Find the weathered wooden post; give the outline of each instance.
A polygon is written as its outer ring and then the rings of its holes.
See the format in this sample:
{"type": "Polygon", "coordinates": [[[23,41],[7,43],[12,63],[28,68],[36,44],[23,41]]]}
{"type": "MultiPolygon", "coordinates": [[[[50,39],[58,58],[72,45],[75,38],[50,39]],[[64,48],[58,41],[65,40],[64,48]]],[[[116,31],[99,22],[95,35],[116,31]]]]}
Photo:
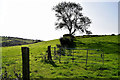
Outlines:
{"type": "Polygon", "coordinates": [[[48,60],[52,60],[51,51],[51,46],[48,46],[48,60]]]}
{"type": "Polygon", "coordinates": [[[23,80],[30,80],[30,76],[29,72],[30,74],[29,69],[29,48],[27,47],[23,47],[21,48],[22,50],[22,70],[23,76],[23,80]]]}
{"type": "Polygon", "coordinates": [[[87,48],[86,60],[86,64],[87,66],[88,54],[88,50],[87,48]]]}

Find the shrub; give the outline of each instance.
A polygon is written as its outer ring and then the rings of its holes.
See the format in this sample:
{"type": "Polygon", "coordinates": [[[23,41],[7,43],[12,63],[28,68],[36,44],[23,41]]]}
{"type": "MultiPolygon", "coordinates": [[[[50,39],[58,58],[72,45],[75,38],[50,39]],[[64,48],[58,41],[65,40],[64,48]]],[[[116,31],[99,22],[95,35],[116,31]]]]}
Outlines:
{"type": "Polygon", "coordinates": [[[115,36],[115,34],[111,34],[111,36],[115,36]]]}
{"type": "Polygon", "coordinates": [[[65,34],[65,36],[64,34],[62,38],[60,38],[60,42],[62,47],[70,47],[68,48],[73,47],[74,47],[74,41],[73,43],[74,39],[74,36],[67,34],[65,34]]]}

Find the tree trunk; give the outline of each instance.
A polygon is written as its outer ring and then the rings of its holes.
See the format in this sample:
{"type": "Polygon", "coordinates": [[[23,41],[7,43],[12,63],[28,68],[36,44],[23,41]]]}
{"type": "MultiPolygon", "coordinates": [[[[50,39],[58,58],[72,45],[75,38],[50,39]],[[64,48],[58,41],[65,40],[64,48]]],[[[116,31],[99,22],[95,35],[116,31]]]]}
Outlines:
{"type": "Polygon", "coordinates": [[[74,31],[70,34],[74,34],[76,30],[75,28],[74,31]]]}
{"type": "Polygon", "coordinates": [[[73,34],[71,32],[71,29],[69,29],[69,34],[73,34]]]}

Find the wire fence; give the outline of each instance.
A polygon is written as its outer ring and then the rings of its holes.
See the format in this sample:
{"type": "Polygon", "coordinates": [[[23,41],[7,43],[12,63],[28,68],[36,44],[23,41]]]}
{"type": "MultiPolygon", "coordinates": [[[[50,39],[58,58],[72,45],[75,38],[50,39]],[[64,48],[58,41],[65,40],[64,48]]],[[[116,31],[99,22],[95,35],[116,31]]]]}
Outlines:
{"type": "Polygon", "coordinates": [[[73,48],[67,48],[59,47],[61,48],[51,47],[51,51],[52,59],[53,60],[56,62],[60,61],[59,62],[59,63],[66,62],[75,62],[82,63],[86,63],[86,65],[89,64],[96,64],[98,62],[102,62],[104,65],[104,54],[102,50],[98,49],[87,49],[73,48]]]}
{"type": "MultiPolygon", "coordinates": [[[[40,54],[36,55],[33,54],[33,53],[29,53],[29,48],[26,49],[28,49],[27,52],[25,48],[25,50],[22,50],[22,54],[13,55],[5,56],[3,54],[1,58],[0,56],[0,60],[2,57],[3,61],[2,64],[2,68],[1,68],[0,69],[2,72],[1,71],[1,76],[2,80],[5,80],[11,78],[15,78],[14,80],[20,79],[18,80],[21,80],[25,76],[27,75],[24,73],[27,69],[27,74],[30,74],[29,69],[28,69],[30,64],[26,64],[28,63],[32,63],[33,59],[35,61],[37,61],[37,59],[41,60],[43,59],[47,60],[51,60],[55,62],[56,63],[70,63],[68,62],[76,63],[87,64],[85,65],[89,64],[93,64],[102,63],[104,64],[104,52],[102,50],[98,49],[88,49],[72,48],[68,48],[58,47],[54,47],[48,46],[48,47],[47,51],[41,52],[40,54]],[[32,60],[29,61],[29,54],[30,54],[30,59],[32,56],[32,60]],[[25,68],[26,70],[23,69],[25,68]],[[25,55],[23,55],[24,53],[25,55]],[[24,56],[24,58],[22,57],[24,56]],[[12,76],[11,74],[12,72],[12,76]]],[[[30,76],[26,76],[28,77],[30,78],[30,76]]],[[[32,65],[31,66],[32,68],[32,65]]],[[[0,66],[1,67],[1,65],[0,66]]]]}

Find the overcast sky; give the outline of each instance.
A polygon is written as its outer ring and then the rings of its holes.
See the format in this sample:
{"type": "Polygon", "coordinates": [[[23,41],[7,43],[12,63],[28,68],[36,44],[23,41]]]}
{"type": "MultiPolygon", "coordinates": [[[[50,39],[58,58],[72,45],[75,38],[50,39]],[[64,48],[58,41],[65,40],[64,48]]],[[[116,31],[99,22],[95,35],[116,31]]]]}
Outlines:
{"type": "MultiPolygon", "coordinates": [[[[65,1],[70,2],[68,1],[73,2],[80,3],[83,8],[83,15],[87,16],[88,17],[92,20],[92,24],[90,26],[89,30],[91,30],[92,31],[94,35],[99,34],[117,34],[118,32],[118,1],[120,0],[100,0],[99,2],[96,0],[90,0],[89,2],[86,0],[82,1],[84,0],[0,0],[0,36],[6,36],[19,37],[31,39],[49,40],[61,38],[63,34],[67,34],[69,32],[66,30],[55,30],[55,26],[54,24],[57,18],[55,16],[55,12],[52,10],[53,6],[54,6],[60,2],[65,1]]],[[[77,31],[76,35],[83,35],[78,32],[77,31]]]]}

